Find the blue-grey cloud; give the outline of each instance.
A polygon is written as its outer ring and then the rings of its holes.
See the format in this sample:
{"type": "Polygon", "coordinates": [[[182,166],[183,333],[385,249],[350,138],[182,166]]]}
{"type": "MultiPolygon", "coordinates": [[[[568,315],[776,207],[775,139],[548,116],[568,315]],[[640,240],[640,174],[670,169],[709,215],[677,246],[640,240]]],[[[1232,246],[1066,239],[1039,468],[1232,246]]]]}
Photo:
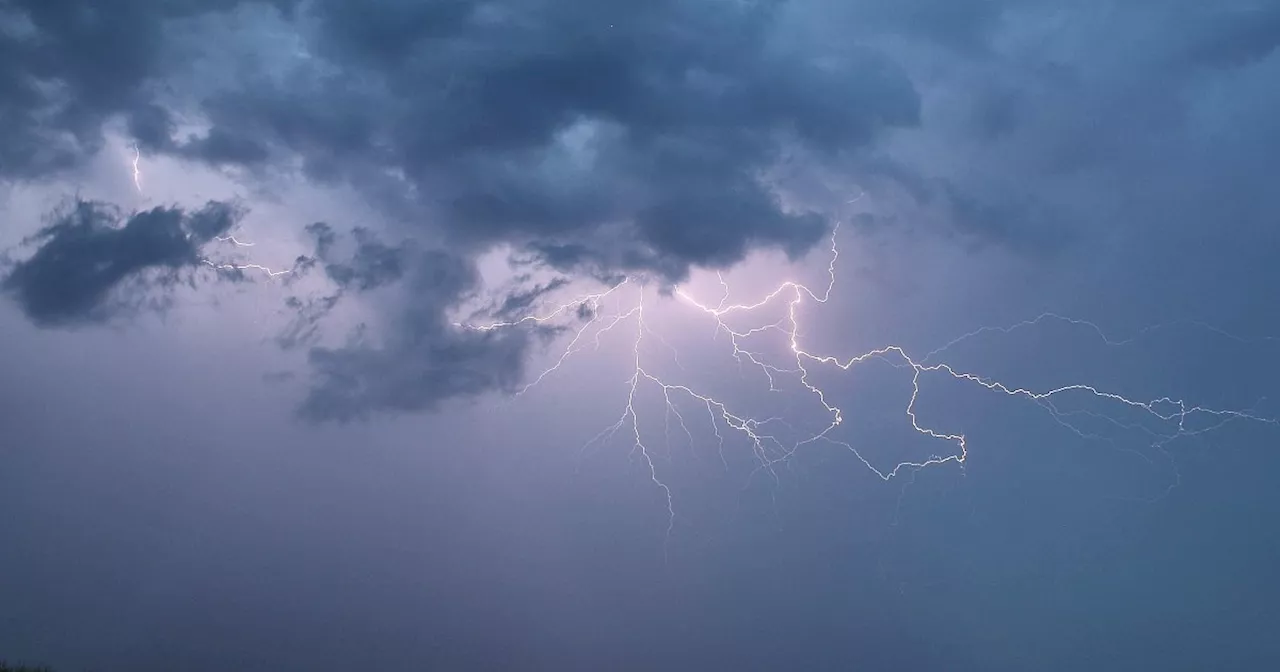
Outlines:
{"type": "Polygon", "coordinates": [[[276,342],[284,349],[314,346],[320,338],[324,321],[349,292],[358,294],[376,290],[399,281],[404,277],[410,263],[416,260],[407,244],[392,246],[384,243],[367,229],[359,228],[352,231],[356,246],[347,259],[338,253],[339,233],[327,222],[315,222],[304,228],[314,242],[314,255],[300,258],[296,267],[301,275],[318,267],[336,288],[332,293],[311,297],[290,296],[285,301],[286,310],[290,317],[287,326],[276,336],[276,342]]]}
{"type": "MultiPolygon", "coordinates": [[[[164,20],[234,7],[237,3],[193,3],[167,13],[143,15],[142,4],[130,5],[99,29],[87,4],[60,20],[33,6],[17,8],[42,35],[67,44],[83,20],[94,29],[73,51],[78,60],[59,64],[45,79],[76,85],[90,81],[95,54],[111,50],[99,30],[139,35],[125,66],[115,66],[109,99],[73,94],[87,111],[75,137],[87,144],[109,114],[124,114],[127,130],[143,149],[221,166],[279,170],[300,160],[307,177],[324,182],[351,183],[407,221],[403,234],[414,238],[416,222],[454,251],[413,253],[363,240],[351,260],[334,262],[321,238],[317,260],[342,292],[370,290],[403,277],[415,289],[392,341],[420,344],[420,352],[398,354],[444,374],[417,373],[359,402],[327,392],[307,406],[336,416],[339,403],[418,409],[454,392],[500,386],[514,374],[463,373],[444,357],[491,369],[491,361],[513,368],[503,337],[456,333],[442,315],[467,289],[472,253],[503,242],[538,257],[538,263],[605,276],[639,269],[678,279],[694,265],[727,266],[756,247],[775,247],[795,256],[812,247],[832,225],[826,213],[788,208],[761,175],[793,146],[833,160],[871,145],[882,130],[918,123],[918,101],[912,85],[891,63],[869,51],[829,53],[783,36],[779,27],[787,2],[729,3],[710,0],[663,0],[659,2],[377,2],[354,10],[348,3],[280,3],[277,17],[301,37],[309,56],[284,78],[228,62],[238,85],[216,89],[191,102],[210,124],[200,136],[177,137],[175,117],[155,93],[161,86],[181,86],[181,63],[161,65],[164,20]],[[443,267],[458,279],[422,292],[443,267]]],[[[322,381],[386,380],[398,366],[380,355],[342,356],[318,349],[311,358],[322,381]]],[[[282,342],[305,343],[337,297],[292,302],[300,314],[282,342]]],[[[516,295],[500,311],[535,297],[516,295]]]]}
{"type": "Polygon", "coordinates": [[[0,288],[10,293],[31,320],[43,326],[61,326],[106,321],[126,307],[151,298],[154,288],[172,285],[181,279],[180,272],[197,266],[201,261],[199,247],[232,228],[242,213],[235,205],[210,201],[204,208],[190,212],[178,207],[158,207],[128,215],[100,202],[75,200],[49,224],[25,242],[36,247],[34,254],[14,264],[0,283],[0,288]]]}
{"type": "Polygon", "coordinates": [[[679,276],[693,264],[731,265],[753,247],[768,246],[799,253],[813,245],[830,225],[820,214],[789,211],[759,175],[796,144],[833,157],[863,149],[884,129],[918,122],[918,102],[911,85],[893,65],[869,51],[839,56],[783,41],[776,26],[785,3],[727,3],[704,0],[665,0],[659,2],[411,3],[383,0],[355,11],[345,2],[314,2],[297,11],[311,54],[294,77],[245,76],[250,85],[210,95],[204,109],[213,126],[202,137],[175,139],[171,151],[189,158],[255,167],[300,157],[310,176],[384,189],[387,180],[402,180],[397,201],[455,243],[474,247],[499,242],[542,246],[576,242],[588,253],[577,257],[614,265],[630,265],[679,276]]]}
{"type": "Polygon", "coordinates": [[[337,235],[327,223],[314,223],[306,229],[315,238],[317,258],[324,264],[325,274],[342,290],[369,291],[400,280],[405,273],[409,249],[405,245],[391,246],[384,243],[367,229],[357,227],[352,233],[357,247],[349,260],[340,260],[335,258],[334,248],[337,241],[337,235]]]}
{"type": "MultiPolygon", "coordinates": [[[[252,171],[300,171],[316,183],[352,185],[396,220],[395,237],[431,239],[448,254],[384,245],[369,237],[350,258],[317,247],[316,260],[340,294],[289,303],[299,319],[281,341],[293,347],[313,343],[319,325],[343,295],[414,283],[424,264],[470,267],[477,252],[505,243],[537,264],[605,279],[640,270],[677,280],[697,265],[728,266],[760,246],[802,254],[829,230],[833,213],[803,201],[786,201],[763,175],[793,155],[865,186],[889,185],[913,205],[941,212],[946,232],[1040,256],[1070,248],[1089,251],[1098,234],[1133,220],[1138,207],[1113,194],[1196,187],[1226,202],[1274,160],[1207,146],[1216,113],[1197,95],[1218,78],[1266,68],[1280,37],[1280,13],[1269,5],[1092,1],[1064,11],[1048,3],[922,0],[883,2],[664,0],[650,3],[566,1],[505,2],[376,0],[356,8],[341,1],[275,2],[192,0],[157,9],[135,0],[103,13],[86,2],[16,2],[6,6],[0,83],[9,94],[13,157],[0,170],[6,177],[35,176],[73,164],[101,143],[103,123],[118,116],[143,151],[252,171]],[[178,44],[173,22],[220,16],[252,4],[276,9],[248,16],[296,39],[288,48],[264,44],[250,59],[222,44],[178,44]],[[178,118],[192,114],[208,124],[194,135],[180,135],[178,118]]],[[[467,283],[444,283],[431,303],[408,292],[391,340],[422,345],[417,357],[443,357],[455,335],[442,316],[475,288],[467,283]]],[[[933,222],[895,211],[892,198],[873,221],[923,227],[933,222]]],[[[1259,114],[1231,131],[1274,138],[1275,125],[1259,114]]],[[[1265,207],[1237,206],[1236,226],[1256,231],[1265,207]]],[[[509,312],[541,295],[537,288],[499,300],[495,312],[509,312]]],[[[379,392],[360,404],[410,408],[379,392]]],[[[1203,217],[1208,206],[1183,208],[1182,218],[1203,217]]],[[[405,398],[435,400],[436,394],[416,390],[405,398]]],[[[373,358],[344,359],[345,372],[373,358]]]]}
{"type": "MultiPolygon", "coordinates": [[[[367,418],[376,413],[432,410],[447,400],[498,390],[511,392],[522,378],[528,349],[539,338],[556,332],[545,328],[481,331],[460,328],[446,318],[447,312],[480,290],[479,275],[472,259],[441,250],[423,249],[407,241],[392,246],[367,229],[353,229],[350,246],[329,223],[315,223],[306,227],[315,244],[315,254],[299,264],[301,269],[319,268],[337,291],[317,297],[290,296],[285,302],[292,319],[276,340],[284,348],[306,347],[311,371],[308,390],[299,410],[302,418],[313,421],[347,421],[367,418]],[[327,318],[348,296],[364,294],[394,288],[410,298],[391,319],[392,327],[384,337],[366,338],[361,327],[340,347],[318,345],[327,318]]],[[[553,282],[525,292],[512,294],[492,312],[503,315],[563,283],[553,282]]]]}
{"type": "Polygon", "coordinates": [[[106,5],[85,0],[9,0],[0,5],[0,120],[0,179],[29,179],[48,176],[79,165],[103,146],[105,122],[122,115],[141,147],[151,148],[169,145],[172,128],[171,114],[155,102],[163,92],[161,77],[185,64],[167,45],[166,27],[170,22],[228,10],[255,2],[283,7],[292,3],[278,0],[183,0],[157,3],[146,0],[123,0],[106,5]]]}
{"type": "MultiPolygon", "coordinates": [[[[307,355],[312,371],[311,384],[300,411],[305,419],[344,421],[363,418],[377,412],[400,412],[430,410],[447,400],[497,390],[513,390],[523,375],[526,354],[536,330],[477,331],[461,329],[446,319],[446,311],[479,285],[479,277],[471,261],[439,250],[403,252],[404,289],[414,300],[396,318],[388,336],[369,342],[358,338],[340,347],[313,346],[307,355]]],[[[326,264],[330,277],[354,291],[367,291],[376,287],[376,282],[362,281],[384,277],[380,271],[361,276],[352,265],[326,264]]],[[[340,295],[325,297],[312,313],[299,313],[313,323],[334,307],[340,295]]],[[[376,243],[365,239],[354,257],[376,243]]]]}

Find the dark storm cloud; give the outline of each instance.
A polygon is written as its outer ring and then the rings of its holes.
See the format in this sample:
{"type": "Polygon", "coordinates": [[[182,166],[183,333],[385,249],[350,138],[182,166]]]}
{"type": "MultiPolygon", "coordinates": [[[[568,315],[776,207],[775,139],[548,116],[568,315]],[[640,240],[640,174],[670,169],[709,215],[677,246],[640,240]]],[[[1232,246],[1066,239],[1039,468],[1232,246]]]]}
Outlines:
{"type": "MultiPolygon", "coordinates": [[[[891,63],[866,50],[825,51],[779,31],[786,3],[667,0],[656,2],[409,2],[385,0],[360,5],[323,0],[302,5],[292,16],[309,52],[278,76],[267,65],[237,75],[238,86],[211,91],[199,104],[209,130],[198,137],[174,138],[172,119],[152,108],[138,108],[129,128],[153,149],[189,159],[253,169],[299,165],[306,176],[319,181],[351,183],[397,216],[406,237],[444,238],[450,253],[387,246],[359,233],[354,254],[336,255],[332,230],[315,226],[316,262],[340,290],[335,296],[290,300],[297,317],[279,341],[289,347],[314,343],[321,323],[344,296],[396,284],[405,295],[402,311],[378,343],[310,351],[315,384],[303,408],[306,417],[348,419],[379,410],[420,410],[451,397],[510,387],[518,380],[524,352],[538,331],[476,332],[454,327],[444,315],[477,289],[473,253],[500,242],[538,258],[535,264],[607,278],[637,270],[680,279],[694,265],[728,266],[759,246],[801,255],[822,237],[832,223],[823,213],[791,209],[761,176],[791,147],[803,147],[819,159],[835,161],[869,146],[884,129],[918,123],[918,100],[912,86],[891,63]]],[[[504,316],[564,284],[556,281],[498,296],[492,313],[504,316]]]]}
{"type": "Polygon", "coordinates": [[[316,222],[306,227],[306,232],[312,237],[315,247],[314,256],[298,258],[297,269],[300,275],[318,267],[336,287],[336,292],[327,295],[307,297],[291,296],[286,299],[285,306],[290,317],[288,325],[276,338],[277,344],[286,349],[314,345],[321,335],[323,322],[348,293],[362,293],[372,291],[397,282],[404,277],[408,264],[416,260],[407,244],[391,246],[384,243],[367,229],[357,228],[352,231],[355,246],[348,259],[338,252],[339,234],[326,222],[316,222]]]}
{"type": "Polygon", "coordinates": [[[1003,0],[900,0],[895,2],[876,2],[848,3],[848,7],[856,13],[857,21],[850,26],[862,34],[899,34],[963,52],[985,52],[988,48],[988,43],[998,27],[1003,14],[1010,3],[1003,0]]]}
{"type": "Polygon", "coordinates": [[[866,51],[837,57],[786,39],[775,28],[785,2],[734,3],[711,0],[662,0],[658,2],[408,2],[384,0],[355,7],[345,2],[312,2],[299,15],[316,28],[310,39],[312,57],[299,77],[254,80],[254,85],[212,96],[205,108],[212,126],[207,137],[180,143],[175,152],[219,163],[257,164],[268,156],[300,155],[309,175],[373,186],[390,172],[403,177],[415,211],[458,243],[480,245],[500,241],[537,247],[572,242],[589,247],[579,258],[635,266],[679,276],[692,264],[728,265],[754,246],[772,246],[798,254],[819,240],[829,225],[821,216],[787,211],[759,176],[788,144],[800,144],[832,158],[868,145],[882,128],[916,124],[918,103],[912,87],[892,65],[866,51]],[[610,236],[595,235],[604,226],[615,227],[610,236]]]}
{"type": "MultiPolygon", "coordinates": [[[[311,386],[300,411],[306,419],[347,421],[366,417],[375,412],[419,411],[433,409],[445,400],[496,390],[512,390],[522,377],[526,352],[535,329],[480,331],[462,329],[447,320],[445,311],[478,286],[479,276],[470,260],[439,251],[424,251],[403,257],[407,272],[403,288],[414,300],[398,317],[388,336],[372,343],[359,339],[340,348],[312,347],[308,357],[312,370],[311,386]]],[[[330,264],[326,268],[342,268],[339,278],[353,277],[345,272],[353,267],[330,264]]],[[[359,282],[347,283],[357,291],[366,291],[372,286],[359,282]]],[[[327,311],[336,303],[336,297],[326,297],[327,311]]]]}
{"type": "MultiPolygon", "coordinates": [[[[670,1],[635,5],[548,3],[479,6],[468,3],[383,3],[384,11],[361,18],[337,2],[314,4],[314,53],[339,73],[306,87],[267,86],[223,95],[217,131],[329,166],[332,155],[349,158],[349,170],[326,173],[355,181],[389,167],[414,188],[424,217],[462,243],[512,242],[557,269],[586,271],[600,277],[640,268],[677,278],[692,264],[728,265],[760,244],[802,253],[829,225],[818,213],[787,212],[756,176],[796,146],[820,162],[858,154],[887,126],[911,127],[919,120],[917,94],[905,75],[848,40],[892,36],[916,46],[888,50],[916,68],[923,90],[955,92],[936,97],[933,124],[913,131],[934,153],[856,159],[867,181],[884,180],[919,205],[945,213],[946,231],[1036,257],[1095,248],[1100,230],[1137,224],[1107,207],[1113,193],[1139,194],[1151,184],[1185,185],[1167,166],[1217,165],[1192,173],[1197,184],[1227,190],[1219,170],[1241,160],[1216,150],[1214,161],[1193,160],[1196,128],[1188,122],[1203,77],[1260,64],[1274,48],[1276,10],[1267,6],[1097,2],[1060,17],[1048,3],[920,2],[852,4],[845,8],[813,3],[735,5],[670,1]],[[781,13],[798,6],[809,12],[803,44],[778,38],[781,13]],[[354,96],[343,91],[343,80],[362,82],[354,96]],[[918,65],[945,61],[941,74],[918,65]]],[[[423,386],[379,385],[349,408],[430,406],[437,397],[423,386]]],[[[394,369],[381,349],[341,358],[343,372],[363,370],[375,381],[394,369]]],[[[403,329],[421,328],[442,343],[461,337],[438,320],[404,320],[403,329]]],[[[880,220],[926,225],[888,211],[880,220]]],[[[470,382],[502,386],[494,376],[476,375],[470,382]]],[[[406,371],[387,380],[429,379],[406,371]]],[[[532,300],[517,293],[507,308],[532,300]]]]}
{"type": "Polygon", "coordinates": [[[1280,6],[1267,2],[1196,3],[1185,1],[1171,4],[1178,12],[1170,12],[1168,7],[1149,5],[1134,12],[1154,23],[1166,37],[1167,61],[1171,67],[1212,68],[1239,68],[1258,62],[1274,52],[1280,44],[1280,6]]]}
{"type": "MultiPolygon", "coordinates": [[[[1244,0],[1224,3],[1170,2],[1118,2],[1099,0],[1066,7],[1046,2],[915,2],[890,8],[888,3],[828,3],[829,11],[811,13],[818,31],[856,25],[858,35],[894,34],[895,41],[885,49],[906,65],[923,96],[925,122],[873,160],[859,162],[858,176],[869,184],[886,183],[904,200],[946,211],[936,223],[975,242],[999,244],[1020,255],[1086,254],[1105,237],[1145,228],[1153,218],[1143,208],[1161,209],[1171,196],[1191,191],[1216,193],[1170,216],[1162,215],[1162,228],[1191,229],[1210,214],[1205,206],[1214,201],[1237,203],[1241,175],[1276,169],[1275,161],[1262,161],[1226,144],[1236,137],[1251,137],[1259,147],[1280,130],[1280,115],[1247,113],[1239,102],[1253,98],[1252,110],[1276,109],[1271,88],[1255,85],[1276,73],[1276,48],[1280,41],[1280,5],[1244,0]],[[927,10],[931,19],[909,17],[927,10]]],[[[1257,214],[1232,222],[1236,228],[1258,225],[1257,214]]]]}
{"type": "Polygon", "coordinates": [[[226,203],[212,202],[192,213],[177,207],[158,207],[126,216],[114,208],[101,203],[77,200],[25,243],[37,245],[33,255],[13,265],[0,286],[12,296],[30,319],[43,326],[59,326],[107,320],[133,299],[146,298],[151,287],[176,283],[179,271],[200,264],[199,247],[234,227],[242,211],[226,203]],[[130,289],[131,299],[117,295],[122,288],[130,289]]]}
{"type": "Polygon", "coordinates": [[[445,322],[438,311],[415,311],[403,321],[401,328],[386,344],[375,346],[355,345],[338,348],[316,347],[309,352],[309,361],[312,367],[312,383],[301,409],[302,416],[307,419],[344,421],[365,418],[375,412],[417,412],[434,409],[448,399],[475,395],[496,390],[513,391],[522,378],[530,334],[521,331],[463,332],[445,322]]]}
{"type": "MultiPolygon", "coordinates": [[[[165,50],[165,22],[235,8],[252,0],[181,0],[170,2],[143,0],[117,0],[106,4],[84,0],[7,0],[0,4],[0,127],[0,179],[30,179],[71,168],[102,147],[104,123],[117,114],[125,117],[130,131],[144,150],[169,146],[173,123],[168,112],[152,100],[161,92],[158,78],[179,66],[165,50]]],[[[292,2],[265,0],[261,3],[287,7],[292,2]]]]}
{"type": "MultiPolygon", "coordinates": [[[[424,250],[409,242],[389,245],[365,228],[352,229],[349,244],[330,224],[319,222],[305,227],[315,242],[315,254],[299,264],[302,269],[319,268],[338,290],[333,294],[307,298],[292,296],[285,301],[292,320],[276,340],[284,348],[307,347],[311,373],[308,392],[299,410],[304,420],[345,422],[365,418],[375,413],[430,410],[449,399],[514,388],[522,376],[528,347],[539,337],[556,332],[542,327],[488,331],[465,329],[447,319],[448,311],[480,290],[478,273],[472,259],[438,250],[424,250]],[[317,345],[328,317],[349,296],[379,291],[399,291],[405,296],[386,336],[370,336],[362,324],[340,348],[317,345]]],[[[553,281],[526,291],[511,293],[492,313],[505,314],[563,285],[563,281],[553,281]]]]}
{"type": "MultiPolygon", "coordinates": [[[[534,265],[611,281],[636,270],[676,280],[695,265],[728,266],[759,246],[803,254],[829,230],[833,213],[782,195],[761,176],[797,153],[833,172],[854,171],[859,181],[889,183],[908,200],[945,212],[949,231],[1042,256],[1111,223],[1082,192],[1101,184],[1154,183],[1153,164],[1188,165],[1196,157],[1168,150],[1184,143],[1192,88],[1208,74],[1255,66],[1275,51],[1280,11],[1263,3],[1088,3],[1064,14],[1047,3],[921,0],[900,3],[671,0],[649,2],[408,0],[277,2],[280,13],[254,15],[299,41],[265,40],[251,58],[225,56],[217,25],[177,51],[165,23],[248,4],[231,0],[152,4],[134,0],[103,13],[88,2],[6,4],[0,73],[8,135],[0,177],[31,176],[69,165],[101,142],[102,122],[118,114],[142,150],[223,166],[300,172],[316,182],[351,184],[396,219],[395,237],[428,239],[449,253],[383,244],[370,234],[357,234],[353,253],[341,254],[318,228],[315,264],[338,287],[337,295],[291,301],[298,320],[280,340],[291,347],[313,343],[320,324],[343,296],[396,286],[404,290],[402,315],[378,348],[315,352],[319,380],[382,379],[394,353],[446,372],[358,384],[359,398],[326,392],[308,404],[312,415],[344,415],[333,408],[427,408],[448,394],[507,384],[485,367],[484,347],[495,346],[494,362],[510,359],[501,338],[458,331],[442,316],[476,288],[466,281],[421,294],[424,268],[473,265],[476,252],[506,243],[534,265]],[[924,152],[875,156],[884,138],[918,140],[924,152]],[[179,138],[178,109],[201,116],[208,129],[179,138]],[[447,355],[476,367],[470,377],[431,358],[447,355]],[[197,52],[219,77],[191,78],[197,52]]],[[[529,305],[555,285],[497,296],[492,311],[502,316],[529,305]]],[[[907,222],[911,217],[886,211],[875,220],[907,222]]]]}
{"type": "Polygon", "coordinates": [[[988,195],[974,195],[949,182],[939,182],[935,187],[944,197],[955,227],[961,234],[970,234],[980,241],[999,241],[1021,253],[1034,256],[1061,249],[1073,241],[1073,230],[1064,214],[1025,194],[1006,193],[995,199],[988,195]]]}
{"type": "Polygon", "coordinates": [[[323,263],[325,274],[343,290],[369,291],[400,280],[404,276],[409,249],[406,245],[390,246],[384,243],[366,228],[355,228],[352,232],[356,246],[350,260],[337,260],[334,249],[337,242],[337,235],[329,225],[321,222],[309,225],[306,230],[315,238],[317,258],[323,263]]]}

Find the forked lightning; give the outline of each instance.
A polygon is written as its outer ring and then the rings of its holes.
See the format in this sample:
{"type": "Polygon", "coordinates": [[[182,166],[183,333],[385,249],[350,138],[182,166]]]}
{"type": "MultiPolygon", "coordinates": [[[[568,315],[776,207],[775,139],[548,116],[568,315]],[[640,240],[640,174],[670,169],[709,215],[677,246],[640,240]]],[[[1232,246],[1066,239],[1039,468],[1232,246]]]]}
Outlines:
{"type": "Polygon", "coordinates": [[[744,437],[752,447],[759,468],[775,475],[773,469],[810,443],[825,442],[848,450],[879,478],[887,481],[903,473],[948,463],[965,464],[971,449],[964,433],[934,428],[917,417],[916,406],[923,374],[936,373],[1004,395],[1024,398],[1044,408],[1060,424],[1083,438],[1095,436],[1071,421],[1073,413],[1058,410],[1054,398],[1073,392],[1145,414],[1160,430],[1091,412],[1083,413],[1124,428],[1145,432],[1157,449],[1179,437],[1205,433],[1235,419],[1276,425],[1278,420],[1246,411],[1214,409],[1167,397],[1142,401],[1080,382],[1041,391],[1013,386],[933,360],[959,343],[991,331],[1008,332],[1053,319],[1091,328],[1110,346],[1130,342],[1111,339],[1094,323],[1049,313],[1008,327],[985,327],[962,336],[916,359],[901,346],[891,345],[847,357],[808,351],[801,341],[801,305],[807,301],[825,305],[835,290],[839,226],[832,231],[826,286],[819,292],[797,281],[784,282],[753,303],[727,304],[731,289],[720,274],[723,295],[717,304],[707,304],[682,287],[675,287],[673,295],[713,321],[716,331],[727,334],[731,353],[740,365],[758,368],[776,391],[778,380],[789,377],[801,385],[829,418],[825,426],[801,439],[785,442],[762,428],[783,418],[754,418],[731,409],[731,405],[687,384],[669,382],[647,366],[641,350],[646,338],[655,338],[674,351],[646,320],[643,282],[630,277],[605,290],[582,296],[542,314],[487,324],[456,324],[462,328],[485,331],[554,323],[582,316],[584,320],[555,361],[517,392],[522,395],[561,367],[571,356],[592,344],[598,348],[601,337],[630,320],[632,373],[627,381],[627,399],[619,418],[583,446],[609,440],[627,428],[634,453],[641,455],[650,477],[666,498],[669,536],[676,516],[672,490],[661,477],[642,434],[635,400],[641,386],[650,385],[662,393],[668,412],[693,439],[677,401],[682,398],[704,409],[723,451],[722,425],[744,437]],[[844,371],[875,358],[895,361],[911,372],[912,392],[904,412],[915,432],[951,445],[953,450],[921,460],[903,461],[889,468],[877,468],[852,445],[832,435],[846,415],[812,379],[816,367],[834,367],[844,371]],[[768,356],[743,345],[748,338],[771,329],[782,332],[791,351],[785,362],[771,361],[768,356]],[[777,302],[786,302],[786,317],[736,330],[725,321],[732,316],[749,316],[777,302]],[[635,302],[606,317],[602,307],[605,300],[625,287],[640,285],[635,302]],[[1189,422],[1198,417],[1210,420],[1206,426],[1189,422]]]}

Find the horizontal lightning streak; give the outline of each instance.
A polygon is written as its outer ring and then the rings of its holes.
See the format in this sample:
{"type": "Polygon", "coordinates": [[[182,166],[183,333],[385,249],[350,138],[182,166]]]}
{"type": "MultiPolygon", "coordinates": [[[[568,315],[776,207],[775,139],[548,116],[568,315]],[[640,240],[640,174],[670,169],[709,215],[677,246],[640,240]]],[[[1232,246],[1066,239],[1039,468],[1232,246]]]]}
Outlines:
{"type": "Polygon", "coordinates": [[[269,277],[276,277],[293,272],[290,270],[274,270],[265,266],[251,263],[247,264],[224,263],[220,264],[203,258],[201,262],[205,265],[216,270],[242,271],[247,270],[253,270],[260,271],[269,277]]]}
{"type": "MultiPolygon", "coordinates": [[[[229,271],[240,271],[251,270],[260,271],[268,277],[272,278],[291,273],[293,270],[274,270],[266,266],[254,263],[239,264],[235,263],[216,263],[206,258],[201,260],[203,264],[216,270],[229,271]]],[[[214,237],[217,242],[228,242],[237,247],[254,247],[256,243],[239,240],[232,235],[214,237]]]]}

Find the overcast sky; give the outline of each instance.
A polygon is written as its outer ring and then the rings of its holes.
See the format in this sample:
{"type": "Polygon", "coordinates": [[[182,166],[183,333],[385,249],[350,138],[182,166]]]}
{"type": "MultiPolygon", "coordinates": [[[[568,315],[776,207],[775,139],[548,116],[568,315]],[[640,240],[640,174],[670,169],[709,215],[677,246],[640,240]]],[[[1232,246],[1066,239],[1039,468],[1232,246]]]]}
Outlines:
{"type": "Polygon", "coordinates": [[[1263,0],[1030,0],[364,0],[0,0],[0,658],[78,670],[837,670],[1275,669],[1280,501],[1270,475],[1280,472],[1280,317],[1280,191],[1280,4],[1263,0]],[[784,287],[760,309],[713,315],[717,307],[755,302],[784,287]]]}

